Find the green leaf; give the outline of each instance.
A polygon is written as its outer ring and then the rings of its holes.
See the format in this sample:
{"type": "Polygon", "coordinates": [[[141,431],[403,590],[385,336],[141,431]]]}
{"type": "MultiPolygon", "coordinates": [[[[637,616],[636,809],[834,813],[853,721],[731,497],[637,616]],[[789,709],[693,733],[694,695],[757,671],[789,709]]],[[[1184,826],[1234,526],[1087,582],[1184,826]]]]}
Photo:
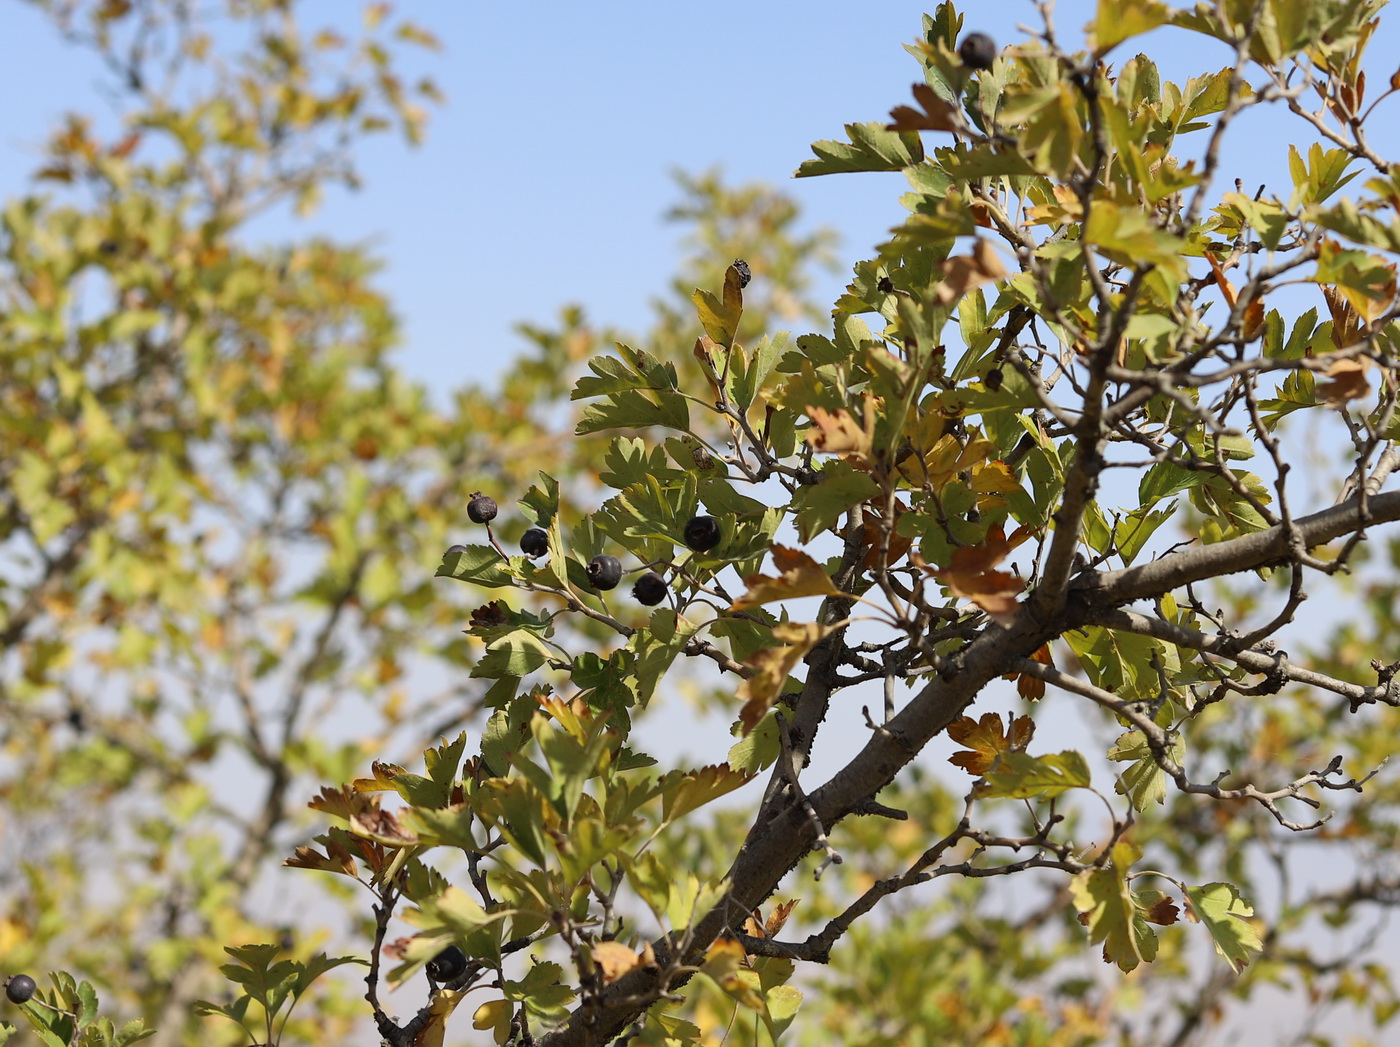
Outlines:
{"type": "Polygon", "coordinates": [[[1108,867],[1087,870],[1076,875],[1070,882],[1071,897],[1077,910],[1086,917],[1091,942],[1102,943],[1105,962],[1115,962],[1124,972],[1133,971],[1141,962],[1154,960],[1158,946],[1157,936],[1143,916],[1128,885],[1127,875],[1140,853],[1131,844],[1120,842],[1113,846],[1111,862],[1108,867]]]}
{"type": "Polygon", "coordinates": [[[1239,973],[1250,961],[1252,954],[1262,951],[1262,942],[1251,920],[1253,909],[1241,896],[1237,888],[1230,883],[1217,882],[1195,887],[1187,886],[1186,891],[1193,912],[1210,933],[1217,952],[1224,958],[1234,972],[1239,973]]]}
{"type": "Polygon", "coordinates": [[[523,677],[541,667],[558,654],[531,629],[517,629],[496,640],[488,646],[486,653],[471,670],[471,677],[478,678],[523,677]]]}
{"type": "MultiPolygon", "coordinates": [[[[1131,731],[1119,737],[1107,754],[1109,759],[1118,762],[1127,762],[1131,765],[1124,769],[1115,788],[1118,793],[1128,796],[1135,810],[1142,811],[1151,803],[1161,804],[1165,803],[1167,775],[1156,762],[1146,737],[1139,731],[1131,731]]],[[[1185,753],[1184,740],[1175,732],[1170,732],[1166,754],[1180,767],[1185,753]]]]}
{"type": "Polygon", "coordinates": [[[827,140],[815,142],[811,147],[817,159],[804,161],[795,172],[794,177],[809,177],[840,173],[900,170],[923,160],[924,152],[919,133],[911,131],[891,131],[879,122],[845,124],[850,143],[827,140]]]}
{"type": "Polygon", "coordinates": [[[979,796],[1014,798],[1055,797],[1071,789],[1089,787],[1090,773],[1086,762],[1081,754],[1073,750],[1036,757],[1019,751],[1007,751],[1000,753],[996,762],[985,776],[985,784],[979,787],[979,796]]]}
{"type": "Polygon", "coordinates": [[[1170,19],[1172,12],[1161,0],[1099,0],[1096,18],[1086,29],[1086,34],[1092,33],[1095,56],[1102,56],[1118,44],[1131,37],[1148,32],[1164,24],[1170,19]]]}
{"type": "Polygon", "coordinates": [[[801,487],[792,501],[797,510],[796,523],[802,542],[808,542],[824,531],[835,528],[841,518],[849,509],[877,496],[880,491],[879,485],[867,473],[857,470],[846,461],[833,461],[824,466],[819,483],[801,487]]]}
{"type": "Polygon", "coordinates": [[[474,545],[465,547],[465,551],[447,553],[435,574],[439,577],[447,577],[467,581],[489,588],[508,587],[514,585],[514,578],[509,569],[510,562],[504,558],[493,547],[474,545]]]}

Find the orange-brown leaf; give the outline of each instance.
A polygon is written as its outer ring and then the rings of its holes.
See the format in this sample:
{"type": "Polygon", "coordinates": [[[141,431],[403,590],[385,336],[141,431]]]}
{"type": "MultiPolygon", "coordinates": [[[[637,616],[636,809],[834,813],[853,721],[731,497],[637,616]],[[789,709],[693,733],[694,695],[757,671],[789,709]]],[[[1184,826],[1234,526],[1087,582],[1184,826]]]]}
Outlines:
{"type": "Polygon", "coordinates": [[[935,297],[939,303],[945,305],[960,301],[967,292],[981,285],[1005,278],[1008,274],[989,241],[978,238],[971,255],[950,257],[940,264],[943,278],[935,292],[935,297]]]}
{"type": "Polygon", "coordinates": [[[1349,401],[1364,397],[1371,391],[1366,373],[1372,361],[1367,358],[1337,360],[1324,372],[1329,380],[1318,384],[1316,388],[1317,395],[1335,409],[1343,409],[1349,401]]]}
{"type": "Polygon", "coordinates": [[[989,772],[1003,751],[1024,750],[1034,733],[1034,722],[1028,717],[1018,717],[1012,721],[1008,732],[999,713],[984,713],[979,720],[964,716],[949,726],[947,733],[952,740],[967,747],[950,757],[950,762],[963,768],[977,778],[989,772]]]}
{"type": "Polygon", "coordinates": [[[958,128],[961,122],[954,107],[942,98],[927,84],[917,83],[912,87],[914,99],[920,108],[900,105],[890,111],[891,123],[887,125],[887,130],[902,131],[914,131],[929,130],[952,131],[958,128]]]}
{"type": "Polygon", "coordinates": [[[749,590],[733,603],[731,610],[743,610],[780,600],[819,595],[842,595],[820,564],[800,550],[776,544],[771,550],[775,565],[781,573],[778,577],[763,575],[751,575],[744,580],[749,590]]]}
{"type": "Polygon", "coordinates": [[[1167,926],[1176,923],[1180,916],[1179,909],[1175,901],[1168,897],[1163,896],[1143,910],[1143,916],[1149,922],[1160,925],[1167,926]]]}
{"type": "Polygon", "coordinates": [[[754,670],[752,675],[740,683],[736,694],[744,703],[739,715],[745,737],[753,729],[778,697],[788,676],[806,654],[831,632],[831,628],[814,623],[784,623],[773,627],[775,638],[785,642],[780,646],[765,648],[753,653],[745,663],[754,670]]]}
{"type": "Polygon", "coordinates": [[[645,965],[645,957],[623,943],[615,941],[602,941],[592,947],[592,958],[601,972],[604,985],[609,985],[636,968],[645,965]]]}
{"type": "Polygon", "coordinates": [[[849,459],[859,468],[869,468],[876,420],[876,405],[873,397],[865,397],[863,424],[859,424],[845,408],[829,411],[819,406],[810,406],[805,410],[813,423],[806,436],[807,443],[817,452],[834,454],[849,459]]]}

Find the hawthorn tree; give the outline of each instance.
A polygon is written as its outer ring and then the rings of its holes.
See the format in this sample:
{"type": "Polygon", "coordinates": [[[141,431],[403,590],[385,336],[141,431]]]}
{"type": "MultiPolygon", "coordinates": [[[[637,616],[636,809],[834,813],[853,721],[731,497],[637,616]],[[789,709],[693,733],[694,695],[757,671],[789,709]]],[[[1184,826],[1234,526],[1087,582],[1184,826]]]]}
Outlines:
{"type": "Polygon", "coordinates": [[[765,273],[737,259],[716,289],[695,291],[692,351],[620,343],[574,385],[580,441],[596,440],[606,496],[591,513],[565,511],[567,478],[546,474],[518,496],[520,516],[539,532],[521,554],[486,536],[448,551],[438,574],[495,593],[469,619],[491,716],[479,737],[462,734],[427,752],[425,774],[386,763],[312,801],[337,824],[288,863],[357,879],[375,893],[368,999],[385,1043],[428,1043],[462,1000],[499,1044],[763,1042],[788,1030],[809,1041],[1095,1043],[1117,1032],[1138,1042],[1188,1043],[1218,1016],[1222,995],[1264,979],[1311,989],[1318,1010],[1351,994],[1382,1025],[1396,1008],[1386,967],[1360,961],[1367,942],[1348,942],[1339,965],[1310,948],[1308,916],[1363,929],[1400,886],[1381,856],[1394,837],[1385,760],[1397,662],[1292,653],[1281,643],[1310,591],[1362,563],[1366,539],[1400,517],[1400,496],[1383,489],[1396,461],[1396,178],[1366,131],[1389,91],[1368,98],[1362,61],[1379,3],[1243,0],[1176,10],[1154,0],[1102,3],[1080,47],[1062,41],[1044,5],[1042,30],[1002,51],[941,3],[911,49],[923,76],[887,121],[847,125],[846,140],[818,142],[797,177],[902,170],[910,216],[855,274],[822,333],[741,335],[746,295],[765,273]],[[672,698],[676,679],[729,704],[737,741],[702,767],[661,765],[638,744],[632,721],[672,698]],[[1300,144],[1279,147],[1287,181],[1249,194],[1229,184],[1221,149],[1242,115],[1264,105],[1295,115],[1300,144]],[[1132,39],[1164,25],[1224,44],[1231,61],[1179,84],[1165,80],[1132,39]],[[1125,974],[1156,963],[1152,1006],[1114,1008],[1126,980],[1083,975],[1090,950],[1125,974]],[[1336,845],[1351,857],[1344,883],[1297,889],[1298,851],[1336,845]],[[855,720],[861,740],[835,772],[813,778],[809,765],[827,733],[855,720]],[[430,1001],[406,1021],[390,1016],[380,982],[398,986],[428,967],[430,1001]],[[1035,729],[1068,716],[1085,727],[1080,747],[1056,750],[1035,729]],[[1344,456],[1302,480],[1293,468],[1334,432],[1344,456]],[[965,784],[929,776],[924,755],[949,750],[965,784]]]}
{"type": "Polygon", "coordinates": [[[500,1043],[1007,1043],[1200,1043],[1266,985],[1298,990],[1300,1033],[1326,1042],[1340,1006],[1380,1028],[1398,1007],[1375,916],[1397,901],[1395,775],[1383,769],[1397,724],[1392,644],[1400,496],[1383,489],[1395,465],[1397,182],[1371,133],[1396,87],[1368,92],[1362,59],[1381,5],[1373,0],[1234,0],[1177,10],[1155,0],[1104,0],[1082,39],[1062,37],[1044,7],[1041,31],[1002,49],[944,3],[925,21],[912,100],[815,148],[798,176],[901,170],[910,215],[855,273],[820,333],[809,333],[802,271],[823,240],[796,238],[788,201],[701,178],[684,185],[699,254],[641,337],[591,329],[579,310],[525,331],[531,347],[496,390],[465,389],[442,411],[385,359],[394,325],[360,252],[325,243],[255,247],[246,218],[351,174],[349,145],[385,120],[420,125],[382,45],[298,31],[290,3],[228,4],[253,46],[222,58],[181,3],[44,4],[111,64],[131,103],[119,139],[70,121],[41,174],[74,199],[26,201],[6,211],[4,477],[5,792],[24,845],[7,849],[3,968],[73,970],[10,986],[42,1043],[132,1043],[145,1029],[102,1024],[93,982],[113,1015],[149,1020],[165,1043],[347,1041],[360,1008],[330,968],[364,964],[367,1008],[386,1044],[436,1044],[465,1021],[500,1043]],[[280,933],[253,896],[279,847],[291,848],[298,787],[331,780],[311,802],[324,831],[286,864],[323,872],[363,940],[280,933]],[[1260,105],[1297,118],[1276,185],[1232,191],[1223,145],[1260,105]],[[685,692],[733,721],[734,742],[685,765],[648,744],[685,692]],[[1156,28],[1209,38],[1229,62],[1181,84],[1164,80],[1133,39],[1156,28]],[[350,696],[376,713],[368,742],[322,734],[350,696]],[[426,578],[481,489],[500,510],[426,578]],[[409,671],[437,660],[458,672],[445,694],[427,695],[409,671]],[[1321,621],[1304,597],[1351,591],[1353,613],[1321,621]],[[78,277],[97,272],[109,297],[94,316],[79,310],[78,277]],[[422,773],[362,754],[405,752],[427,735],[422,773]],[[236,761],[237,789],[219,791],[218,758],[236,761]]]}

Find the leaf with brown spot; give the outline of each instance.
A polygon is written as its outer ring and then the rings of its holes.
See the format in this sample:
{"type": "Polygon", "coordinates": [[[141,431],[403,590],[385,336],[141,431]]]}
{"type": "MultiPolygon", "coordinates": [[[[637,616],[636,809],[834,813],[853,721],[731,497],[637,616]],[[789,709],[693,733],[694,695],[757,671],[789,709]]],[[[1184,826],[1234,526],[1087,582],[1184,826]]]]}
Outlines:
{"type": "Polygon", "coordinates": [[[409,847],[418,844],[418,836],[404,827],[393,811],[373,810],[356,814],[350,820],[350,830],[357,835],[362,836],[389,847],[409,847]]]}
{"type": "Polygon", "coordinates": [[[1004,726],[1001,716],[996,713],[986,713],[978,720],[965,716],[948,726],[947,733],[952,740],[967,747],[950,757],[950,762],[965,769],[975,777],[982,777],[993,767],[1003,752],[1024,750],[1034,733],[1034,722],[1026,715],[1012,720],[1009,733],[1004,726]]]}
{"type": "Polygon", "coordinates": [[[739,715],[745,737],[749,734],[776,700],[788,676],[796,666],[833,629],[814,623],[784,623],[773,627],[774,637],[786,642],[781,646],[765,648],[753,653],[745,663],[754,670],[753,674],[741,682],[736,693],[744,703],[739,715]]]}
{"type": "Polygon", "coordinates": [[[775,601],[810,596],[839,596],[844,595],[835,585],[822,567],[805,552],[781,545],[774,545],[771,550],[774,563],[781,573],[778,577],[763,575],[752,575],[744,579],[748,591],[734,602],[730,610],[745,610],[775,601]]]}
{"type": "Polygon", "coordinates": [[[910,106],[900,105],[891,110],[890,117],[891,121],[885,129],[893,131],[919,131],[924,130],[953,131],[962,125],[955,108],[941,97],[927,84],[917,83],[912,86],[914,100],[921,108],[917,109],[910,106]]]}
{"type": "Polygon", "coordinates": [[[726,271],[721,301],[708,291],[696,289],[691,297],[696,306],[698,316],[707,335],[721,346],[731,346],[743,311],[743,300],[740,274],[732,264],[726,271]]]}
{"type": "Polygon", "coordinates": [[[1149,922],[1159,925],[1168,926],[1178,922],[1180,915],[1179,907],[1172,898],[1160,892],[1142,892],[1137,895],[1137,900],[1142,907],[1144,918],[1149,922]]]}

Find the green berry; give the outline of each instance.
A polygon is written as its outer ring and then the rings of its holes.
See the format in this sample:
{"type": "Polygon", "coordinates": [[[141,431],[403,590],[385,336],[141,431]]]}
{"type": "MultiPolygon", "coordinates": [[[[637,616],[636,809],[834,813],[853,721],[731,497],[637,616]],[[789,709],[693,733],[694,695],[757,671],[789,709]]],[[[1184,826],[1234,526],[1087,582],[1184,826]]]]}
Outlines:
{"type": "Polygon", "coordinates": [[[520,547],[526,555],[533,558],[545,554],[548,550],[548,534],[543,528],[533,527],[526,531],[520,539],[520,547]]]}
{"type": "Polygon", "coordinates": [[[706,515],[698,515],[688,520],[684,527],[683,534],[685,544],[691,549],[698,552],[706,552],[715,548],[721,542],[721,531],[718,523],[713,517],[706,515]]]}
{"type": "Polygon", "coordinates": [[[487,524],[494,520],[498,512],[498,506],[494,499],[479,492],[475,492],[469,502],[467,508],[467,512],[471,521],[478,524],[487,524]]]}
{"type": "Polygon", "coordinates": [[[615,588],[621,580],[622,572],[620,561],[615,557],[604,553],[593,558],[586,567],[586,571],[591,584],[596,590],[605,591],[615,588]]]}
{"type": "Polygon", "coordinates": [[[641,604],[645,606],[655,606],[663,601],[669,588],[665,580],[661,575],[654,572],[650,572],[641,576],[634,585],[632,591],[633,597],[641,604]]]}
{"type": "Polygon", "coordinates": [[[18,1004],[26,1003],[34,996],[37,987],[33,977],[19,973],[8,978],[5,983],[6,996],[11,1003],[18,1004]]]}

